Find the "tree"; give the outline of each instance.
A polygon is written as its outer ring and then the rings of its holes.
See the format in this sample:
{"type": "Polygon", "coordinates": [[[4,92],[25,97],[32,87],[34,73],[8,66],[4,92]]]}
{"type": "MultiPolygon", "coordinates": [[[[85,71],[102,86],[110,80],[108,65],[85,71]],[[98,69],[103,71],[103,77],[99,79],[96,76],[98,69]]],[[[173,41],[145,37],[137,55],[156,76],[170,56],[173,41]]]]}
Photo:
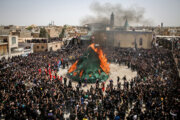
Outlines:
{"type": "Polygon", "coordinates": [[[40,28],[40,35],[39,36],[44,38],[48,37],[48,34],[45,28],[40,28]]]}
{"type": "Polygon", "coordinates": [[[31,31],[33,28],[32,26],[28,26],[26,29],[31,31]]]}
{"type": "Polygon", "coordinates": [[[67,27],[65,24],[59,36],[59,38],[63,38],[65,33],[65,31],[67,27]]]}

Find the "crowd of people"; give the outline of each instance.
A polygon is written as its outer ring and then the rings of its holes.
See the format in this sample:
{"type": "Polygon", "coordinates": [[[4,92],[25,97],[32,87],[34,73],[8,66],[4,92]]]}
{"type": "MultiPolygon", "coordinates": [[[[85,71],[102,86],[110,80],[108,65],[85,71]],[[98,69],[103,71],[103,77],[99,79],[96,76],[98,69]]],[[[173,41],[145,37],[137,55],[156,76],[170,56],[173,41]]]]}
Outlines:
{"type": "Polygon", "coordinates": [[[175,49],[173,52],[174,54],[175,60],[178,60],[176,62],[178,66],[179,70],[180,68],[180,50],[179,49],[175,49]]]}
{"type": "Polygon", "coordinates": [[[62,39],[60,38],[55,38],[57,37],[53,38],[47,38],[37,39],[27,40],[28,43],[48,43],[62,41],[62,39]]]}
{"type": "Polygon", "coordinates": [[[45,52],[29,54],[27,57],[20,56],[9,59],[4,59],[0,60],[0,119],[11,119],[37,120],[41,119],[64,120],[66,113],[70,113],[68,119],[73,120],[124,120],[122,119],[132,120],[141,119],[139,120],[174,119],[178,119],[179,107],[178,83],[179,77],[171,51],[163,49],[139,49],[135,50],[130,48],[115,48],[106,52],[107,57],[109,62],[115,62],[117,65],[124,64],[133,70],[137,70],[138,76],[128,81],[126,77],[120,78],[117,75],[117,81],[118,85],[116,87],[112,82],[116,80],[111,80],[110,83],[106,82],[107,86],[104,90],[104,83],[97,82],[95,88],[91,87],[87,92],[83,91],[80,86],[72,87],[72,80],[63,76],[58,76],[57,72],[58,70],[58,61],[60,60],[62,66],[73,62],[81,56],[86,48],[83,48],[79,46],[75,46],[65,50],[61,50],[54,52],[45,52]],[[49,75],[49,70],[53,76],[49,75]],[[125,81],[123,85],[121,81],[125,81]]]}

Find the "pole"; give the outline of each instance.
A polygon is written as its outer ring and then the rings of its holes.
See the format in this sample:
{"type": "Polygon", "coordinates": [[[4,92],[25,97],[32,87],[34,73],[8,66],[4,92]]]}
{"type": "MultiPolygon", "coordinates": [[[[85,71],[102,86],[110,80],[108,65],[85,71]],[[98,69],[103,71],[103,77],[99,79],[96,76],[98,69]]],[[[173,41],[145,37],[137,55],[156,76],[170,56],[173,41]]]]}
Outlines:
{"type": "Polygon", "coordinates": [[[174,48],[173,41],[174,40],[173,38],[171,42],[172,44],[172,49],[171,49],[173,53],[173,46],[174,48]]]}

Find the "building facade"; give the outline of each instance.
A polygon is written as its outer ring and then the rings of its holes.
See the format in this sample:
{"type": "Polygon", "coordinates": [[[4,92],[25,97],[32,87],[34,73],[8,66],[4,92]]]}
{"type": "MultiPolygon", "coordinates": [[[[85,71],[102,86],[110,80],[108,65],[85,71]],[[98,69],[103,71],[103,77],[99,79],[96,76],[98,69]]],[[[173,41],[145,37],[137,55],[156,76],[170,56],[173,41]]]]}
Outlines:
{"type": "Polygon", "coordinates": [[[45,28],[47,32],[50,37],[50,38],[59,37],[60,32],[61,34],[62,28],[63,27],[50,26],[52,27],[47,27],[45,28]]]}
{"type": "Polygon", "coordinates": [[[33,52],[38,52],[53,51],[57,51],[58,49],[62,49],[60,48],[64,45],[63,41],[56,41],[56,42],[42,43],[33,43],[33,52]]]}
{"type": "Polygon", "coordinates": [[[0,35],[0,58],[5,57],[5,58],[10,57],[11,57],[17,54],[17,52],[15,52],[15,49],[19,48],[18,47],[18,36],[6,35],[0,35]]]}
{"type": "Polygon", "coordinates": [[[152,45],[153,36],[152,32],[138,31],[124,31],[113,30],[109,31],[99,31],[95,32],[94,37],[94,41],[96,44],[100,44],[101,46],[108,47],[114,47],[131,48],[135,48],[135,47],[139,48],[150,49],[152,45]]]}

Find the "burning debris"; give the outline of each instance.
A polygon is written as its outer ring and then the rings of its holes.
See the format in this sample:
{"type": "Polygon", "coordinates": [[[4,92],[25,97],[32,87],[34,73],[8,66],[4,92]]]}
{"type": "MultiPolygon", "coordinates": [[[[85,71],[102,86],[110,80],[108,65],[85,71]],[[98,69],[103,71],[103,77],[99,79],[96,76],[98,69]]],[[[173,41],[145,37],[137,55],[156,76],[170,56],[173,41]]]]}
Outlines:
{"type": "Polygon", "coordinates": [[[98,78],[100,81],[104,81],[108,79],[110,70],[109,65],[107,62],[107,59],[103,53],[102,49],[98,48],[96,48],[94,43],[90,45],[89,46],[87,50],[84,54],[84,55],[79,58],[79,60],[78,60],[72,65],[68,71],[68,75],[74,80],[79,81],[80,79],[83,83],[85,80],[86,79],[88,83],[95,83],[98,78]]]}

